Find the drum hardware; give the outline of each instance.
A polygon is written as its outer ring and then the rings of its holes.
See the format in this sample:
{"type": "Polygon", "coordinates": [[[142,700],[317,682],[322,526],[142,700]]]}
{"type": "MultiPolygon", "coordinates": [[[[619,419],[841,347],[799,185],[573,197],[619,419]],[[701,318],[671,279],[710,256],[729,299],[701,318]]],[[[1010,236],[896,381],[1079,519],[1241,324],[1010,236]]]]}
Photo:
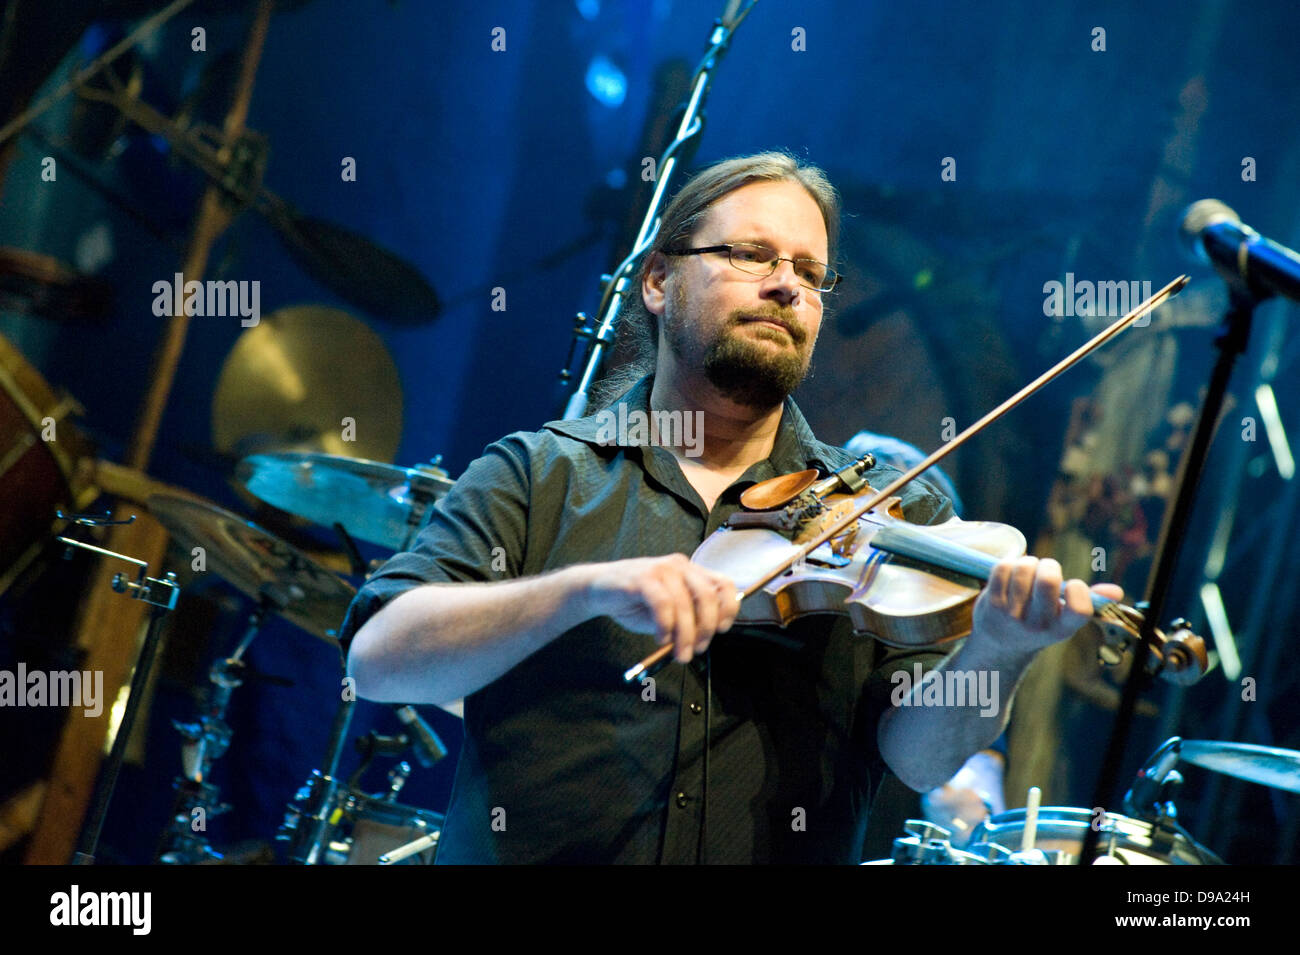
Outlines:
{"type": "MultiPolygon", "coordinates": [[[[345,700],[338,709],[325,761],[325,771],[315,770],[289,806],[276,839],[290,843],[286,854],[291,861],[304,865],[379,862],[380,854],[369,855],[372,828],[384,831],[383,865],[417,858],[429,862],[442,820],[425,810],[397,806],[396,799],[411,769],[405,762],[390,774],[388,794],[379,798],[359,792],[360,778],[376,755],[396,755],[413,744],[416,758],[427,768],[447,754],[441,740],[412,707],[392,707],[408,731],[394,738],[372,734],[356,743],[363,753],[362,765],[345,784],[336,777],[355,702],[345,700]],[[393,836],[404,829],[411,834],[404,844],[393,836]],[[377,823],[376,813],[388,813],[377,823]]],[[[243,486],[258,499],[285,512],[334,529],[357,576],[367,576],[367,568],[353,538],[397,550],[407,550],[432,515],[432,507],[454,484],[436,456],[428,464],[409,468],[329,454],[287,451],[251,455],[240,462],[236,474],[243,486]]]]}
{"type": "Polygon", "coordinates": [[[1300,794],[1300,751],[1254,744],[1214,740],[1186,740],[1173,736],[1157,752],[1157,756],[1169,750],[1177,760],[1250,782],[1300,794]]]}
{"type": "Polygon", "coordinates": [[[379,853],[352,854],[352,844],[358,824],[368,847],[373,837],[389,840],[383,848],[391,848],[395,834],[412,829],[408,843],[392,849],[389,864],[416,857],[430,862],[442,818],[427,811],[398,805],[396,801],[413,768],[404,759],[388,773],[388,791],[382,795],[367,796],[360,791],[360,779],[377,756],[399,756],[411,746],[423,765],[430,766],[437,760],[422,751],[431,744],[434,752],[445,756],[445,749],[431,728],[432,743],[421,740],[422,732],[402,715],[403,706],[392,707],[413,732],[387,736],[372,731],[353,743],[362,755],[361,764],[341,788],[337,779],[337,771],[354,702],[347,701],[340,707],[328,753],[326,773],[314,769],[308,783],[298,790],[277,834],[277,840],[289,842],[288,859],[299,864],[366,864],[380,861],[379,853]],[[353,826],[353,835],[341,832],[344,825],[353,826]],[[421,841],[431,835],[432,841],[421,841]]]}
{"type": "MultiPolygon", "coordinates": [[[[354,746],[362,756],[361,762],[347,782],[349,789],[359,790],[360,781],[377,756],[398,756],[410,748],[410,739],[404,733],[393,736],[382,735],[372,729],[366,736],[354,741],[354,746]]],[[[404,786],[412,770],[408,762],[402,759],[388,774],[389,790],[380,798],[387,802],[395,802],[397,795],[404,786]]]]}
{"type": "MultiPolygon", "coordinates": [[[[65,557],[74,547],[137,565],[137,574],[134,581],[119,573],[112,580],[112,591],[149,604],[151,609],[146,635],[134,668],[122,716],[104,769],[98,782],[91,812],[72,860],[73,864],[86,865],[94,864],[94,856],[144,690],[153,668],[161,635],[161,622],[165,614],[176,606],[180,591],[175,574],[168,572],[163,579],[147,576],[147,562],[61,535],[56,538],[66,546],[65,557]]],[[[130,524],[136,516],[118,522],[107,515],[66,515],[59,509],[56,516],[77,526],[91,527],[130,524]]]]}
{"type": "Polygon", "coordinates": [[[209,672],[210,688],[207,703],[197,723],[172,722],[183,739],[182,750],[183,775],[173,781],[177,796],[170,822],[164,833],[157,860],[165,864],[195,864],[221,860],[223,855],[211,848],[205,835],[207,820],[229,811],[230,805],[219,801],[219,788],[207,782],[213,763],[224,755],[229,746],[232,731],[224,719],[234,690],[243,685],[244,655],[262,626],[265,615],[273,607],[270,598],[264,598],[250,615],[245,632],[234,652],[228,657],[213,664],[209,672]]]}
{"type": "Polygon", "coordinates": [[[904,824],[906,836],[895,839],[892,852],[892,863],[899,865],[979,865],[990,863],[973,852],[954,848],[951,843],[951,831],[927,820],[909,819],[904,824]]]}
{"type": "Polygon", "coordinates": [[[1143,818],[1071,807],[1040,807],[1041,792],[1036,786],[1029,790],[1025,808],[992,815],[976,826],[964,851],[953,846],[949,829],[925,820],[906,820],[904,837],[895,840],[891,859],[868,864],[933,865],[981,864],[1002,865],[1080,865],[1086,839],[1091,832],[1102,851],[1090,864],[1221,865],[1223,861],[1195,840],[1178,822],[1172,793],[1183,779],[1173,768],[1180,750],[1195,742],[1192,753],[1200,758],[1232,762],[1236,768],[1263,776],[1300,754],[1260,747],[1211,741],[1183,741],[1176,737],[1159,747],[1140,772],[1125,802],[1126,809],[1143,818]],[[1243,768],[1246,757],[1268,762],[1269,771],[1243,768]]]}
{"type": "Polygon", "coordinates": [[[360,864],[393,864],[404,861],[431,863],[443,821],[441,814],[400,804],[395,801],[410,774],[410,765],[404,762],[389,772],[389,787],[387,793],[371,795],[360,792],[350,780],[345,788],[316,769],[288,807],[276,840],[291,842],[288,857],[299,864],[355,865],[360,864]]]}
{"type": "Polygon", "coordinates": [[[308,784],[298,790],[293,801],[304,805],[290,805],[276,837],[277,841],[289,841],[288,859],[299,864],[314,865],[323,863],[323,853],[330,831],[339,821],[334,812],[337,790],[337,773],[343,747],[356,704],[354,699],[343,699],[336,713],[327,750],[326,769],[324,773],[314,770],[308,784]]]}
{"type": "MultiPolygon", "coordinates": [[[[176,779],[177,801],[159,851],[159,861],[171,864],[198,864],[222,859],[195,827],[195,820],[214,817],[230,808],[219,801],[217,789],[208,782],[212,764],[228,750],[231,732],[224,718],[232,695],[247,676],[243,658],[268,613],[276,613],[330,643],[335,643],[333,629],[344,616],[355,589],[277,536],[236,515],[199,499],[169,494],[151,494],[147,501],[151,511],[179,542],[202,549],[208,569],[256,602],[244,634],[230,656],[214,664],[209,673],[210,688],[204,711],[197,722],[174,724],[184,740],[182,748],[183,775],[176,779]]],[[[335,720],[335,735],[341,739],[350,720],[350,702],[344,702],[335,720]]]]}

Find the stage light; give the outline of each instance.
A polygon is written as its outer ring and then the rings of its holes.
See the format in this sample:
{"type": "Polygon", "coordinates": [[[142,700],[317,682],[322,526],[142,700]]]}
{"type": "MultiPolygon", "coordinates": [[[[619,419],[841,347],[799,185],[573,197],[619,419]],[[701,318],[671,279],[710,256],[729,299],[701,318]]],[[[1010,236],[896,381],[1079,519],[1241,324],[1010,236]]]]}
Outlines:
{"type": "Polygon", "coordinates": [[[587,89],[596,100],[606,106],[613,108],[621,106],[625,99],[627,91],[627,82],[625,74],[607,57],[598,53],[591,61],[586,72],[585,80],[587,89]]]}
{"type": "Polygon", "coordinates": [[[1214,582],[1207,582],[1201,586],[1200,596],[1225,678],[1231,682],[1236,682],[1241,673],[1241,663],[1233,634],[1219,588],[1214,582]]]}
{"type": "Polygon", "coordinates": [[[1295,462],[1289,447],[1285,429],[1281,421],[1274,393],[1270,384],[1265,383],[1258,386],[1255,393],[1255,397],[1279,474],[1285,480],[1293,479],[1295,471],[1295,462]]]}

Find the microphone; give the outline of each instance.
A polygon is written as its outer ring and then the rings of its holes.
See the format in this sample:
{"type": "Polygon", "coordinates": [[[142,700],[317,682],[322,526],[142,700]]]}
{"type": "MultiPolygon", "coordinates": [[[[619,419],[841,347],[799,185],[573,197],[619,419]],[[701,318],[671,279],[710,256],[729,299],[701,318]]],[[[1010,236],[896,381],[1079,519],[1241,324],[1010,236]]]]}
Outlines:
{"type": "Polygon", "coordinates": [[[403,705],[393,707],[398,718],[410,731],[417,759],[423,767],[429,768],[448,754],[445,747],[436,733],[411,705],[403,705]]]}
{"type": "Polygon", "coordinates": [[[1235,291],[1245,293],[1255,301],[1278,295],[1300,302],[1300,254],[1263,236],[1240,221],[1237,213],[1219,200],[1204,199],[1194,203],[1185,211],[1180,228],[1180,238],[1187,251],[1198,261],[1212,265],[1235,291]]]}

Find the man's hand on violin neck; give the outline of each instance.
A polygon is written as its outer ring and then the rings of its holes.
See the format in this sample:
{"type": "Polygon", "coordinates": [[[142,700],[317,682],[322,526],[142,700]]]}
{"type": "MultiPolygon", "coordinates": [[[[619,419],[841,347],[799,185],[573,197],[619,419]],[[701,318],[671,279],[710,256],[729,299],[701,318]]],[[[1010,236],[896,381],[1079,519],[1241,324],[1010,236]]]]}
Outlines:
{"type": "MultiPolygon", "coordinates": [[[[1070,637],[1094,616],[1088,584],[1078,579],[1069,580],[1062,597],[1063,574],[1060,564],[1053,559],[1028,556],[998,563],[974,607],[970,642],[993,655],[1026,661],[1039,650],[1070,637]]],[[[1122,589],[1114,584],[1096,584],[1091,589],[1105,597],[1119,601],[1123,595],[1122,589]]]]}
{"type": "Polygon", "coordinates": [[[588,565],[589,579],[586,591],[590,616],[607,616],[631,631],[655,635],[659,645],[672,643],[675,659],[684,663],[706,650],[713,636],[730,628],[739,610],[737,591],[729,578],[693,563],[684,554],[672,554],[663,557],[631,559],[588,565]]]}

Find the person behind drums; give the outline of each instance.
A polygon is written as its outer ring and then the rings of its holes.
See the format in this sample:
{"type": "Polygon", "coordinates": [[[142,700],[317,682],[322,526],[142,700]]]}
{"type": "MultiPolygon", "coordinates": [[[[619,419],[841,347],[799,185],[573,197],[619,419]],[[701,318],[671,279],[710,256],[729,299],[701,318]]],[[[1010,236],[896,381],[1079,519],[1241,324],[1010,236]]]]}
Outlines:
{"type": "MultiPolygon", "coordinates": [[[[838,198],[823,172],[782,153],[762,153],[718,163],[690,179],[671,203],[641,270],[641,297],[654,345],[648,371],[604,413],[509,435],[486,449],[442,500],[411,551],[394,556],[359,592],[340,631],[358,694],[373,700],[434,703],[465,697],[465,738],[437,858],[438,863],[543,862],[636,863],[858,862],[870,797],[888,767],[917,792],[934,789],[1001,733],[1018,679],[1037,651],[1074,633],[1092,613],[1087,585],[1071,580],[1062,606],[1060,565],[1028,557],[1000,563],[974,607],[973,632],[950,654],[897,650],[854,636],[846,616],[800,618],[786,628],[733,627],[738,602],[732,581],[690,562],[687,556],[738,507],[738,493],[758,481],[813,466],[828,471],[851,463],[849,452],[817,441],[790,395],[807,371],[835,276],[838,198]],[[975,706],[893,706],[891,675],[914,672],[912,664],[996,673],[1000,690],[991,714],[975,706]],[[671,644],[677,664],[631,686],[620,674],[659,645],[671,644]]],[[[902,492],[904,513],[915,523],[937,523],[953,517],[948,499],[916,482],[902,492]]],[[[877,488],[898,473],[881,465],[865,474],[877,488]]]]}

